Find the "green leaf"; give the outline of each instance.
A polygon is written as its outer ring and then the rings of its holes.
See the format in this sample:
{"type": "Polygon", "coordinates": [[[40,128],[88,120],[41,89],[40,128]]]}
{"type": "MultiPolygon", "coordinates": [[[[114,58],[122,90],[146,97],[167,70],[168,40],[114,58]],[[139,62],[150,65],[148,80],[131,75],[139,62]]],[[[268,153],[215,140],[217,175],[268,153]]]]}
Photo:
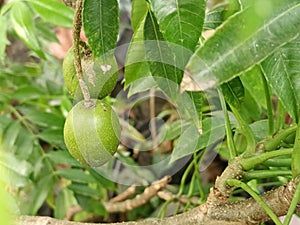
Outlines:
{"type": "Polygon", "coordinates": [[[80,183],[74,183],[74,182],[66,187],[72,191],[76,194],[78,194],[89,197],[95,197],[99,196],[100,192],[99,190],[93,189],[86,184],[80,183]]]}
{"type": "Polygon", "coordinates": [[[22,86],[24,87],[20,87],[12,94],[12,98],[16,100],[18,100],[24,102],[29,101],[27,100],[37,99],[41,98],[42,95],[44,95],[43,91],[38,88],[31,86],[22,86]]]}
{"type": "Polygon", "coordinates": [[[237,77],[230,81],[221,85],[222,95],[223,93],[226,102],[232,107],[239,109],[243,101],[244,97],[244,88],[241,81],[239,77],[237,77]]]}
{"type": "MultiPolygon", "coordinates": [[[[40,40],[43,39],[46,41],[52,42],[56,42],[59,43],[59,41],[57,37],[55,32],[51,29],[49,29],[49,24],[41,20],[35,23],[36,27],[39,32],[40,36],[39,35],[40,40]]],[[[40,74],[41,73],[37,74],[40,75],[40,74]]]]}
{"type": "Polygon", "coordinates": [[[17,159],[22,160],[26,160],[31,154],[33,150],[33,139],[31,133],[26,130],[26,129],[22,127],[18,121],[12,121],[8,120],[9,124],[4,124],[0,118],[0,123],[3,123],[4,127],[6,125],[5,129],[1,130],[0,133],[0,151],[5,151],[11,153],[13,153],[17,159]]]}
{"type": "MultiPolygon", "coordinates": [[[[252,123],[253,121],[257,121],[261,119],[262,113],[263,112],[257,102],[249,92],[246,88],[245,90],[245,94],[242,102],[241,103],[240,108],[239,110],[243,117],[248,123],[252,123]]],[[[264,97],[266,96],[262,96],[259,98],[264,97]]]]}
{"type": "Polygon", "coordinates": [[[63,3],[56,0],[37,0],[39,1],[33,0],[29,0],[32,5],[33,9],[40,15],[42,19],[54,25],[62,27],[66,27],[71,28],[73,23],[73,19],[74,13],[73,9],[70,7],[68,7],[64,4],[63,3]]]}
{"type": "Polygon", "coordinates": [[[8,12],[9,12],[11,8],[12,8],[15,3],[15,1],[11,1],[13,2],[7,2],[3,5],[2,6],[0,11],[0,15],[3,16],[8,12]]]}
{"type": "MultiPolygon", "coordinates": [[[[145,18],[147,14],[145,14],[143,20],[139,22],[139,26],[135,32],[130,43],[127,54],[126,59],[125,71],[124,75],[125,79],[125,89],[130,85],[129,96],[133,95],[133,94],[148,90],[152,87],[155,86],[155,82],[151,76],[150,68],[148,62],[147,64],[144,42],[144,30],[145,18]]],[[[141,2],[143,1],[138,1],[141,2]]]]}
{"type": "Polygon", "coordinates": [[[112,180],[108,179],[107,179],[99,173],[92,168],[89,167],[87,168],[90,173],[102,187],[108,190],[114,190],[116,189],[115,184],[112,180]]]}
{"type": "Polygon", "coordinates": [[[136,32],[140,25],[144,19],[148,11],[148,6],[146,1],[144,0],[132,0],[132,4],[131,19],[131,25],[134,32],[136,32]]]}
{"type": "Polygon", "coordinates": [[[219,10],[221,11],[211,11],[206,14],[204,23],[203,28],[204,30],[208,30],[215,29],[222,24],[225,20],[224,16],[225,12],[224,10],[219,10]]]}
{"type": "Polygon", "coordinates": [[[1,146],[3,149],[4,150],[8,152],[13,152],[13,146],[14,146],[19,133],[20,128],[21,128],[19,123],[17,122],[11,122],[4,131],[3,138],[3,142],[2,140],[1,146]]]}
{"type": "MultiPolygon", "coordinates": [[[[200,134],[199,130],[192,126],[190,126],[187,128],[182,128],[183,132],[179,138],[178,142],[174,149],[172,153],[171,160],[172,162],[185,156],[192,154],[196,151],[204,148],[212,144],[225,137],[225,121],[224,116],[222,112],[217,112],[211,116],[213,117],[205,118],[202,123],[202,130],[200,134]],[[196,146],[195,144],[196,141],[196,146]]],[[[229,114],[231,123],[232,123],[232,128],[236,127],[236,122],[232,114],[229,114]]]]}
{"type": "Polygon", "coordinates": [[[169,47],[167,42],[165,42],[163,37],[159,30],[159,27],[153,13],[149,12],[146,18],[144,29],[144,34],[146,54],[147,61],[149,62],[150,68],[151,73],[161,90],[167,94],[171,99],[175,99],[179,90],[179,85],[183,76],[183,65],[178,65],[178,61],[176,61],[174,55],[169,47]]]}
{"type": "Polygon", "coordinates": [[[1,151],[0,154],[0,180],[9,185],[11,185],[15,187],[23,187],[30,183],[29,176],[29,175],[32,171],[32,166],[27,162],[26,161],[17,159],[13,153],[9,152],[5,152],[1,151]]]}
{"type": "Polygon", "coordinates": [[[55,205],[54,218],[60,219],[64,219],[65,216],[71,206],[77,204],[76,200],[74,197],[73,192],[67,189],[62,189],[64,190],[60,191],[56,199],[55,205]]]}
{"type": "Polygon", "coordinates": [[[70,169],[66,169],[58,170],[57,169],[56,174],[66,179],[81,183],[94,183],[96,180],[89,174],[80,169],[77,169],[74,168],[70,169]]]}
{"type": "Polygon", "coordinates": [[[285,45],[279,49],[273,54],[266,59],[262,64],[263,71],[266,78],[272,89],[278,97],[282,103],[284,107],[294,120],[297,121],[299,115],[300,99],[300,71],[299,67],[300,55],[299,53],[300,49],[300,38],[298,38],[285,45]]]}
{"type": "Polygon", "coordinates": [[[2,105],[7,105],[5,104],[9,103],[10,97],[8,94],[4,93],[0,93],[0,103],[5,103],[2,105]]]}
{"type": "Polygon", "coordinates": [[[163,35],[165,40],[184,47],[193,51],[198,42],[201,33],[204,20],[206,5],[206,0],[170,0],[166,1],[156,0],[151,0],[150,3],[155,16],[156,16],[159,26],[160,30],[163,35]]]}
{"type": "Polygon", "coordinates": [[[18,209],[16,200],[12,197],[10,193],[6,190],[5,185],[1,184],[0,185],[0,223],[2,224],[9,225],[13,225],[13,218],[11,215],[12,213],[17,214],[21,213],[19,211],[14,209],[18,209]]]}
{"type": "Polygon", "coordinates": [[[31,200],[30,205],[29,214],[32,215],[36,215],[37,212],[44,202],[48,195],[52,187],[53,189],[53,183],[54,183],[52,175],[48,175],[43,178],[37,183],[35,188],[34,189],[32,195],[32,202],[31,200]]]}
{"type": "Polygon", "coordinates": [[[51,151],[46,154],[46,156],[50,158],[50,160],[54,162],[56,164],[65,164],[75,166],[77,167],[81,165],[80,164],[77,160],[72,157],[68,151],[58,150],[56,151],[51,151]]]}
{"type": "Polygon", "coordinates": [[[253,98],[258,104],[260,106],[264,108],[266,108],[266,99],[265,94],[261,72],[260,68],[257,65],[250,70],[241,75],[240,78],[245,88],[253,98]]]}
{"type": "Polygon", "coordinates": [[[63,136],[63,130],[61,129],[47,129],[38,134],[37,137],[45,141],[50,144],[54,144],[61,145],[64,143],[63,136]]]}
{"type": "Polygon", "coordinates": [[[191,124],[191,125],[184,129],[179,138],[178,141],[173,150],[171,158],[171,162],[173,162],[183,157],[191,154],[196,151],[196,147],[198,142],[198,138],[200,134],[199,131],[195,125],[191,124]]]}
{"type": "Polygon", "coordinates": [[[200,114],[202,111],[203,104],[204,100],[204,94],[202,92],[198,91],[186,91],[195,106],[196,111],[200,114]]]}
{"type": "Polygon", "coordinates": [[[251,124],[250,123],[251,130],[252,130],[256,140],[258,142],[264,139],[268,136],[268,120],[260,120],[255,122],[251,124]]]}
{"type": "Polygon", "coordinates": [[[298,35],[298,31],[300,27],[300,2],[296,0],[287,1],[275,0],[266,2],[271,5],[267,5],[262,12],[256,5],[261,1],[255,1],[251,6],[229,18],[224,24],[217,29],[215,34],[210,38],[198,49],[189,62],[187,66],[188,70],[200,87],[207,88],[219,83],[220,84],[225,83],[244,72],[263,60],[277,49],[293,39],[298,35]]]}
{"type": "Polygon", "coordinates": [[[25,114],[25,118],[29,120],[33,123],[38,125],[42,127],[49,128],[56,128],[60,129],[63,127],[64,123],[64,118],[53,113],[50,113],[38,111],[34,109],[24,109],[23,111],[25,114]]]}
{"type": "Polygon", "coordinates": [[[18,157],[20,159],[27,159],[31,156],[33,149],[34,145],[33,140],[34,142],[33,137],[30,132],[29,132],[22,127],[21,126],[20,131],[15,143],[17,149],[16,150],[16,157],[18,157]]]}
{"type": "Polygon", "coordinates": [[[180,136],[182,127],[181,126],[181,121],[179,120],[177,120],[173,122],[169,125],[167,123],[166,128],[166,134],[163,141],[173,140],[179,136],[180,136]]]}
{"type": "Polygon", "coordinates": [[[116,0],[104,1],[106,0],[85,0],[83,6],[83,12],[82,17],[85,34],[88,39],[88,43],[92,49],[94,57],[99,57],[103,55],[109,51],[112,51],[116,46],[119,28],[119,12],[118,1],[116,0]]]}
{"type": "Polygon", "coordinates": [[[26,45],[29,49],[33,50],[37,55],[43,59],[46,59],[45,55],[41,48],[39,41],[37,37],[38,37],[33,20],[33,15],[29,7],[24,3],[20,1],[16,1],[11,10],[11,18],[13,27],[16,33],[19,37],[26,45]]]}
{"type": "Polygon", "coordinates": [[[75,196],[79,204],[82,208],[88,212],[90,212],[94,213],[98,215],[106,215],[106,210],[102,203],[99,201],[92,198],[77,194],[75,196]]]}
{"type": "Polygon", "coordinates": [[[0,46],[0,61],[3,61],[5,57],[5,53],[6,45],[10,43],[9,42],[7,38],[7,21],[5,17],[4,16],[0,16],[0,41],[1,39],[0,46]]]}
{"type": "Polygon", "coordinates": [[[204,30],[208,30],[215,29],[219,26],[231,16],[237,12],[241,10],[241,8],[239,0],[232,0],[225,2],[220,2],[222,3],[216,5],[206,13],[203,28],[204,30]]]}
{"type": "Polygon", "coordinates": [[[227,18],[227,9],[228,3],[221,3],[215,6],[206,13],[204,21],[203,28],[204,30],[208,30],[215,29],[223,23],[227,18]]]}
{"type": "Polygon", "coordinates": [[[46,83],[47,89],[49,93],[49,94],[54,95],[60,95],[62,92],[62,88],[63,86],[58,84],[58,83],[52,80],[46,80],[46,83]]]}

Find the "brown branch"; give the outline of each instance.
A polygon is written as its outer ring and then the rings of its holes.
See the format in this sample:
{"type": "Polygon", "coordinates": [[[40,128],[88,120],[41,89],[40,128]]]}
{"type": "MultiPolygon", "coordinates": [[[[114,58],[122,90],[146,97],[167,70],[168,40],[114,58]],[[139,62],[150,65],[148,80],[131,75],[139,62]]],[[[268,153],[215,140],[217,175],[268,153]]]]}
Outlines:
{"type": "Polygon", "coordinates": [[[157,194],[158,197],[166,201],[176,201],[184,204],[188,204],[189,203],[195,205],[199,205],[199,198],[197,197],[193,197],[191,198],[187,196],[183,195],[177,195],[165,190],[161,190],[163,191],[159,191],[157,194]]]}
{"type": "Polygon", "coordinates": [[[163,188],[169,183],[170,179],[171,178],[167,176],[163,178],[162,179],[152,183],[149,187],[146,188],[142,194],[136,196],[135,198],[126,200],[121,202],[103,202],[104,207],[106,208],[107,212],[111,213],[118,212],[126,212],[138,207],[146,203],[152,198],[157,195],[157,192],[161,190],[163,188]]]}
{"type": "Polygon", "coordinates": [[[81,63],[80,42],[81,44],[80,35],[82,24],[82,10],[83,0],[78,0],[76,3],[75,13],[73,23],[73,43],[74,61],[74,65],[76,70],[76,74],[79,82],[79,85],[83,94],[84,99],[86,108],[94,107],[94,103],[90,100],[90,96],[88,88],[83,78],[83,72],[81,63]]]}
{"type": "MultiPolygon", "coordinates": [[[[228,203],[221,205],[204,204],[189,211],[178,215],[162,219],[155,219],[136,222],[123,222],[122,225],[156,225],[160,224],[167,225],[241,225],[257,225],[269,220],[268,216],[257,202],[251,198],[249,199],[233,203],[228,203]]],[[[289,183],[271,191],[263,194],[261,197],[265,201],[278,217],[286,214],[289,207],[296,188],[296,182],[290,181],[289,183]]],[[[58,220],[46,217],[40,217],[20,216],[14,225],[91,225],[93,224],[71,222],[58,220]]],[[[152,188],[156,189],[161,185],[158,183],[156,188],[153,184],[152,188]]],[[[300,212],[300,205],[298,205],[297,212],[300,212]]],[[[107,225],[117,225],[116,223],[106,224],[107,225]]],[[[148,189],[151,193],[150,187],[148,189]]]]}
{"type": "MultiPolygon", "coordinates": [[[[230,203],[225,204],[212,207],[208,209],[208,215],[213,218],[218,218],[224,220],[232,220],[233,217],[235,221],[246,221],[250,224],[260,224],[270,219],[268,215],[254,199],[250,198],[249,199],[230,204],[230,203]]],[[[286,215],[292,199],[295,192],[297,183],[291,180],[289,183],[271,191],[264,193],[261,197],[262,199],[278,217],[286,215]]],[[[296,210],[296,211],[300,211],[300,204],[296,210]]]]}
{"type": "MultiPolygon", "coordinates": [[[[153,197],[163,188],[170,182],[170,177],[166,176],[159,180],[154,182],[148,187],[146,188],[142,194],[138,195],[134,198],[132,199],[128,199],[130,196],[134,194],[136,190],[136,186],[134,185],[131,186],[122,193],[111,199],[107,202],[102,202],[105,208],[108,213],[125,212],[129,211],[142,205],[146,203],[153,197]]],[[[76,214],[82,211],[81,207],[77,205],[78,206],[71,206],[64,219],[67,220],[72,220],[75,215],[76,214]]]]}
{"type": "Polygon", "coordinates": [[[240,157],[236,157],[226,168],[221,175],[221,176],[217,177],[215,184],[213,188],[211,188],[207,201],[208,204],[217,205],[221,205],[227,203],[227,200],[234,188],[227,185],[227,180],[232,179],[241,179],[242,177],[243,171],[241,163],[242,158],[240,157]]]}
{"type": "MultiPolygon", "coordinates": [[[[214,220],[209,221],[205,215],[200,208],[195,208],[185,213],[175,216],[163,219],[154,219],[146,220],[135,222],[109,223],[105,223],[105,225],[120,225],[118,224],[127,225],[184,225],[240,225],[247,225],[246,223],[236,222],[230,222],[226,221],[214,220]]],[[[74,222],[59,220],[48,217],[40,217],[24,216],[20,216],[16,221],[15,225],[97,225],[92,223],[86,223],[74,222]]]]}
{"type": "Polygon", "coordinates": [[[127,199],[136,192],[136,185],[131,185],[130,187],[123,192],[111,199],[110,200],[109,202],[120,202],[127,199]]]}

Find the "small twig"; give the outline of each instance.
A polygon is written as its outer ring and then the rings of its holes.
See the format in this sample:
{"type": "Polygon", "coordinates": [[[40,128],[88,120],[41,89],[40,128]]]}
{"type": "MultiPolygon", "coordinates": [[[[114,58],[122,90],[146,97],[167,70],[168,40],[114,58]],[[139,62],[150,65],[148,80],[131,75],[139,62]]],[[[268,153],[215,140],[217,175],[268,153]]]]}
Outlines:
{"type": "MultiPolygon", "coordinates": [[[[144,192],[141,194],[132,199],[128,199],[131,195],[135,193],[136,189],[136,186],[134,185],[131,186],[122,193],[106,202],[102,202],[105,208],[108,213],[122,212],[126,212],[145,204],[170,182],[171,178],[168,176],[165,177],[152,183],[149,187],[145,188],[144,192]]],[[[80,213],[83,209],[79,206],[74,206],[69,209],[64,219],[67,220],[72,220],[75,214],[80,213]]]]}
{"type": "Polygon", "coordinates": [[[170,201],[170,200],[179,202],[185,204],[191,203],[191,204],[195,205],[199,205],[199,198],[195,197],[189,198],[188,196],[182,195],[177,195],[165,190],[161,190],[163,191],[159,191],[157,194],[158,197],[166,201],[170,201]]]}
{"type": "Polygon", "coordinates": [[[136,192],[136,187],[135,185],[131,185],[130,187],[120,194],[109,200],[111,201],[108,202],[119,202],[123,201],[127,199],[136,192]]]}
{"type": "Polygon", "coordinates": [[[73,47],[74,55],[74,64],[76,71],[77,76],[81,90],[82,91],[86,107],[89,108],[94,106],[94,103],[90,100],[90,96],[88,88],[84,80],[83,79],[83,72],[81,63],[80,48],[81,39],[80,41],[80,35],[82,24],[82,8],[83,0],[78,0],[76,4],[75,13],[73,23],[73,35],[74,49],[73,47]]]}
{"type": "Polygon", "coordinates": [[[171,177],[167,176],[160,180],[153,182],[150,186],[146,188],[142,194],[136,196],[135,198],[126,200],[121,202],[103,202],[104,206],[109,213],[120,212],[126,212],[138,207],[146,203],[153,197],[163,188],[170,182],[170,178],[171,177]]]}

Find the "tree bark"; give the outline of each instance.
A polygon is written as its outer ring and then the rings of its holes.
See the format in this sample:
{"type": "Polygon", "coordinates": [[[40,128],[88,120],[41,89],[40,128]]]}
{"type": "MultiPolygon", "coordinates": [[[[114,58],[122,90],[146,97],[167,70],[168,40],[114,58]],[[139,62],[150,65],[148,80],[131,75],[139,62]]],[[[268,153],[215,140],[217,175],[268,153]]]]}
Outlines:
{"type": "MultiPolygon", "coordinates": [[[[156,225],[160,224],[167,225],[238,225],[258,225],[270,219],[258,203],[254,199],[250,198],[245,200],[232,203],[226,203],[221,205],[208,203],[199,206],[184,213],[174,216],[162,219],[150,219],[134,222],[110,223],[105,225],[115,225],[119,224],[128,225],[156,225]]],[[[290,181],[289,183],[271,191],[265,193],[261,196],[264,201],[273,211],[278,217],[286,214],[296,189],[296,184],[294,181],[290,181]]],[[[55,219],[48,217],[19,216],[16,220],[15,225],[94,225],[96,224],[87,223],[73,222],[55,219]]],[[[300,203],[295,211],[300,212],[300,203]]]]}

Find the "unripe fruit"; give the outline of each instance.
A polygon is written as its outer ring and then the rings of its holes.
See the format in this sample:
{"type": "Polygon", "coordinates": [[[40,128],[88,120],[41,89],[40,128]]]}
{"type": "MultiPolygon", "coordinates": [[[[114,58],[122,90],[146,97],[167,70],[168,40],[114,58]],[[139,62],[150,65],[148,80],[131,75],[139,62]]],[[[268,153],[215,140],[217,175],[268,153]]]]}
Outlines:
{"type": "MultiPolygon", "coordinates": [[[[105,55],[105,57],[101,58],[93,59],[92,56],[89,57],[82,54],[81,61],[83,73],[83,79],[88,87],[91,98],[100,99],[104,98],[112,92],[117,82],[118,76],[117,65],[114,56],[105,55]]],[[[74,63],[74,58],[73,47],[71,47],[68,52],[63,62],[63,73],[66,87],[71,95],[77,102],[84,99],[79,84],[76,74],[74,63]]]]}
{"type": "Polygon", "coordinates": [[[90,165],[92,167],[98,167],[104,164],[112,158],[112,156],[116,151],[118,147],[120,134],[121,131],[118,117],[111,107],[111,106],[99,100],[93,99],[94,107],[86,108],[83,101],[78,102],[70,111],[66,119],[64,127],[64,141],[71,155],[81,163],[90,165]]]}

